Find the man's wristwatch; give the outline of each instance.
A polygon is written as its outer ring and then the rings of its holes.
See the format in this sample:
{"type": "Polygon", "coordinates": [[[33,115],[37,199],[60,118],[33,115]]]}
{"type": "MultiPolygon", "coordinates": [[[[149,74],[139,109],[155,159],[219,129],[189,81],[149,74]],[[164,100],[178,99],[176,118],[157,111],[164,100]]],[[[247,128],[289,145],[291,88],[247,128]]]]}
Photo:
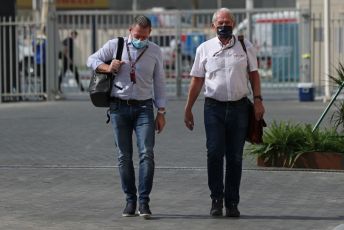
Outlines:
{"type": "Polygon", "coordinates": [[[259,100],[263,101],[263,99],[261,95],[256,95],[255,97],[254,95],[254,100],[256,99],[260,99],[259,100]]]}
{"type": "Polygon", "coordinates": [[[157,110],[157,113],[164,115],[166,114],[166,110],[157,110]]]}

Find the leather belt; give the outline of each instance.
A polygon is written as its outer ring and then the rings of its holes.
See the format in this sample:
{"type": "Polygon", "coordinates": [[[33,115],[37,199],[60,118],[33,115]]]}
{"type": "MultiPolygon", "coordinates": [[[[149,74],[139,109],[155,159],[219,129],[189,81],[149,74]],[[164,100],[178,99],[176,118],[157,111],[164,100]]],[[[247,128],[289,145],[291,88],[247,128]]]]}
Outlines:
{"type": "Polygon", "coordinates": [[[130,99],[128,100],[122,99],[115,97],[111,97],[110,100],[112,102],[117,102],[121,104],[132,106],[139,105],[143,105],[148,102],[151,101],[152,101],[152,99],[142,100],[138,100],[130,99]]]}
{"type": "Polygon", "coordinates": [[[206,97],[205,100],[206,102],[215,104],[230,105],[237,105],[245,103],[247,101],[247,97],[244,97],[239,100],[235,101],[219,101],[215,99],[208,97],[206,97]]]}

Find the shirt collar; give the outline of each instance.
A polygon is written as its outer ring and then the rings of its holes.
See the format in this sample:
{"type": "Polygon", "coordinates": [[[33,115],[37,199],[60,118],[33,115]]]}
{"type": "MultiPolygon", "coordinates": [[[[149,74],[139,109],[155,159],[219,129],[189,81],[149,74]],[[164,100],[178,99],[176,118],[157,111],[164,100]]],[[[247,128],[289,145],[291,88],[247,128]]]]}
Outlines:
{"type": "Polygon", "coordinates": [[[228,44],[224,45],[222,43],[218,37],[217,35],[216,38],[219,44],[223,49],[230,46],[233,46],[235,41],[234,36],[235,35],[233,35],[228,44]]]}
{"type": "Polygon", "coordinates": [[[128,41],[127,39],[128,44],[132,44],[132,38],[130,34],[128,37],[128,41]]]}

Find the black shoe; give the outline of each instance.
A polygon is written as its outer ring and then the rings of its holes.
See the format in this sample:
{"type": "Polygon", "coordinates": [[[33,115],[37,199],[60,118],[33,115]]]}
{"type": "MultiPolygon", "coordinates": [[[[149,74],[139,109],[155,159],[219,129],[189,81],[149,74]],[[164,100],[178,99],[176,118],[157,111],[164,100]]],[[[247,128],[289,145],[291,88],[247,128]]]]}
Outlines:
{"type": "Polygon", "coordinates": [[[146,219],[149,219],[150,218],[152,214],[149,207],[148,203],[141,203],[139,206],[139,212],[138,210],[139,215],[146,219]]]}
{"type": "Polygon", "coordinates": [[[127,202],[126,206],[122,214],[123,217],[131,217],[137,215],[135,214],[136,210],[136,203],[132,202],[127,202]]]}
{"type": "Polygon", "coordinates": [[[240,211],[238,209],[238,205],[236,204],[231,204],[230,206],[226,208],[226,217],[240,217],[240,211]]]}
{"type": "Polygon", "coordinates": [[[223,210],[222,212],[223,206],[223,200],[221,199],[213,199],[212,202],[212,206],[210,211],[210,215],[213,216],[222,216],[223,214],[223,210]]]}

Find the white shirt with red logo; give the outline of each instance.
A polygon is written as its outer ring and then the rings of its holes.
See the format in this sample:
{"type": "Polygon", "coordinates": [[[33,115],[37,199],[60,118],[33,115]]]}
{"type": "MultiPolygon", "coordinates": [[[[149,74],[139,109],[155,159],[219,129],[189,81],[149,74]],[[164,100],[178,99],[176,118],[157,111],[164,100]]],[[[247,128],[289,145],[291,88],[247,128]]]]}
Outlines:
{"type": "Polygon", "coordinates": [[[246,96],[250,93],[248,86],[248,79],[247,70],[254,71],[258,70],[256,51],[252,44],[248,40],[244,39],[245,47],[246,45],[247,55],[243,49],[241,44],[237,37],[233,37],[225,47],[217,37],[211,39],[201,44],[197,49],[195,59],[191,70],[190,75],[194,77],[205,77],[205,91],[204,93],[205,97],[209,97],[221,101],[236,101],[246,96]]]}

